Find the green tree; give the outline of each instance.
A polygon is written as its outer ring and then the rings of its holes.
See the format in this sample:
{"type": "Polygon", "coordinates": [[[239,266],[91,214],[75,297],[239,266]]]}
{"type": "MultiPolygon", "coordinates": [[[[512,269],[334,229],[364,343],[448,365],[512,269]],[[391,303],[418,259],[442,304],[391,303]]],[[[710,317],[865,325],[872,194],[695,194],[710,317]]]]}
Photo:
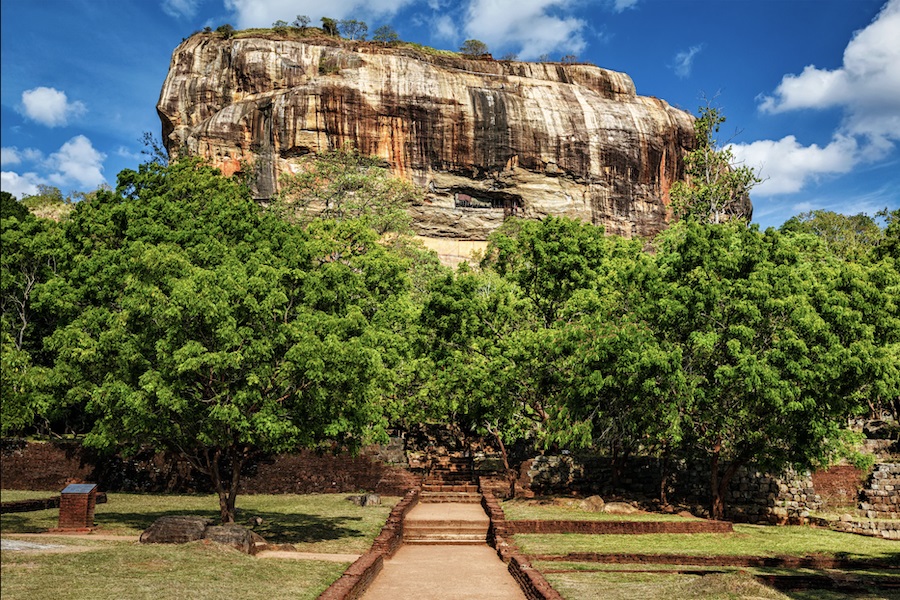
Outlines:
{"type": "Polygon", "coordinates": [[[339,33],[338,28],[338,22],[334,19],[326,17],[321,17],[322,28],[325,34],[334,37],[338,37],[339,33]]]}
{"type": "Polygon", "coordinates": [[[235,32],[234,27],[229,24],[224,24],[216,28],[217,33],[221,34],[224,39],[229,39],[233,37],[235,32]]]}
{"type": "Polygon", "coordinates": [[[695,122],[695,148],[685,158],[685,179],[673,184],[670,193],[675,214],[682,219],[695,219],[705,222],[718,223],[733,217],[750,218],[749,192],[759,180],[752,168],[736,165],[730,147],[721,145],[716,136],[726,119],[719,109],[706,105],[699,108],[699,115],[695,122]]]}
{"type": "Polygon", "coordinates": [[[368,25],[363,21],[352,19],[345,19],[338,22],[338,29],[343,37],[352,40],[364,41],[368,32],[368,25]]]}
{"type": "Polygon", "coordinates": [[[25,206],[3,191],[2,217],[0,221],[2,252],[0,258],[0,341],[2,345],[3,377],[3,408],[2,431],[4,435],[22,430],[33,425],[35,417],[46,414],[49,398],[45,387],[49,357],[44,349],[43,340],[65,315],[53,306],[53,296],[60,292],[54,286],[54,280],[68,259],[66,245],[62,237],[62,228],[56,221],[33,216],[25,206]]]}
{"type": "Polygon", "coordinates": [[[830,251],[843,258],[850,260],[859,260],[867,257],[881,241],[882,232],[873,218],[863,213],[851,216],[824,210],[817,210],[800,214],[786,221],[779,229],[783,232],[800,232],[813,234],[822,240],[830,251]]]}
{"type": "Polygon", "coordinates": [[[292,22],[291,27],[298,28],[304,31],[306,30],[310,23],[310,17],[306,15],[297,15],[296,19],[292,22]]]}
{"type": "Polygon", "coordinates": [[[388,25],[382,25],[376,29],[373,35],[373,41],[385,44],[391,44],[399,41],[399,37],[396,31],[388,25]]]}
{"type": "Polygon", "coordinates": [[[407,211],[410,205],[422,203],[422,191],[410,182],[390,175],[380,159],[363,155],[351,147],[308,157],[301,165],[299,173],[286,175],[280,180],[281,188],[277,209],[289,215],[296,215],[306,222],[315,218],[330,218],[338,220],[361,219],[380,234],[391,232],[406,233],[410,230],[410,218],[407,211]]]}
{"type": "Polygon", "coordinates": [[[382,324],[390,321],[383,310],[402,303],[409,285],[404,262],[378,242],[377,235],[360,221],[320,221],[300,230],[257,206],[242,185],[194,159],[184,159],[169,166],[151,164],[120,174],[118,193],[107,192],[77,209],[67,232],[78,252],[77,266],[70,274],[78,315],[52,335],[48,344],[57,354],[56,371],[70,383],[69,402],[83,402],[96,420],[84,443],[100,448],[133,450],[146,445],[179,453],[201,472],[208,475],[218,495],[222,522],[233,522],[243,466],[258,452],[277,452],[326,443],[351,448],[384,430],[383,404],[392,383],[382,324]]]}
{"type": "Polygon", "coordinates": [[[467,39],[462,45],[459,50],[460,53],[468,57],[480,57],[488,54],[488,47],[485,43],[475,39],[467,39]]]}
{"type": "Polygon", "coordinates": [[[852,291],[836,284],[848,275],[840,261],[829,260],[820,263],[804,260],[805,247],[801,240],[770,230],[763,234],[738,222],[710,226],[691,221],[677,224],[661,235],[657,251],[658,274],[645,303],[639,307],[640,319],[652,324],[661,343],[678,349],[684,386],[674,399],[682,419],[683,443],[689,455],[706,456],[709,461],[712,516],[722,518],[725,493],[737,469],[750,463],[775,472],[790,464],[808,466],[826,462],[840,440],[847,417],[859,410],[857,395],[868,380],[865,362],[875,349],[862,304],[852,300],[852,291]]]}

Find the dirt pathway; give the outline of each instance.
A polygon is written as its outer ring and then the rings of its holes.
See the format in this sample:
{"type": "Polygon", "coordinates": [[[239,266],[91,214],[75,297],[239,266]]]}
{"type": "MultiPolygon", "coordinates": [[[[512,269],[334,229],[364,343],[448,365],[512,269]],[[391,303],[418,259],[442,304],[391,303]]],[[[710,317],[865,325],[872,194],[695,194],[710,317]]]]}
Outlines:
{"type": "Polygon", "coordinates": [[[524,600],[525,596],[493,549],[485,545],[403,545],[390,560],[385,561],[383,569],[363,596],[363,600],[399,600],[405,598],[426,598],[433,600],[524,600]]]}
{"type": "Polygon", "coordinates": [[[405,520],[407,535],[420,543],[404,543],[392,558],[384,562],[384,567],[363,596],[363,600],[398,600],[408,598],[426,598],[430,600],[524,600],[525,596],[494,550],[485,543],[478,543],[478,539],[484,541],[489,520],[480,504],[446,503],[419,503],[410,511],[405,520]],[[441,540],[455,540],[459,543],[441,543],[441,540]]]}

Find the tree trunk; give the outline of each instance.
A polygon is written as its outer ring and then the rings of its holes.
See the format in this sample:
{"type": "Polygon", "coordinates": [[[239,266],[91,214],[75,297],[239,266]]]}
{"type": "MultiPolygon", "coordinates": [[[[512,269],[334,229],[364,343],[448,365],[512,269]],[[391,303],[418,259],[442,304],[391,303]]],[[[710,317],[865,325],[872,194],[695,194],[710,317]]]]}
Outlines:
{"type": "Polygon", "coordinates": [[[215,450],[211,457],[207,451],[206,458],[208,473],[218,497],[220,512],[220,520],[222,524],[234,523],[236,514],[235,505],[244,457],[235,451],[231,464],[231,474],[227,480],[223,475],[221,461],[221,450],[215,450]]]}
{"type": "Polygon", "coordinates": [[[719,471],[719,467],[721,444],[715,444],[711,460],[711,516],[713,519],[720,520],[724,519],[725,513],[725,496],[727,492],[731,481],[736,472],[744,463],[746,459],[738,458],[734,459],[720,475],[719,471]]]}
{"type": "Polygon", "coordinates": [[[718,442],[714,448],[711,459],[710,470],[710,484],[711,498],[710,515],[712,519],[720,520],[724,518],[724,499],[721,493],[719,477],[719,459],[720,445],[718,442]]]}
{"type": "Polygon", "coordinates": [[[507,499],[514,499],[516,496],[516,483],[517,475],[515,471],[510,468],[507,451],[497,429],[492,429],[488,426],[488,430],[494,437],[497,442],[500,449],[504,468],[507,478],[509,486],[507,499]]]}
{"type": "Polygon", "coordinates": [[[667,490],[669,478],[668,459],[668,452],[664,449],[660,461],[660,478],[659,499],[660,507],[668,507],[667,490]]]}

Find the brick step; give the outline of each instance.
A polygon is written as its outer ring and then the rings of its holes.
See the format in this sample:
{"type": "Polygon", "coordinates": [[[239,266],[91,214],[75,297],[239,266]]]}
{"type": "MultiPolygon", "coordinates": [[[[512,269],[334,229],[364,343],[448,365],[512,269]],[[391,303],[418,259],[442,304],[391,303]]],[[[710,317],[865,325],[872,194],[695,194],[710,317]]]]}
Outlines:
{"type": "Polygon", "coordinates": [[[472,520],[450,519],[443,520],[431,519],[424,519],[422,520],[407,520],[404,525],[404,533],[411,531],[459,531],[463,532],[478,531],[486,533],[490,524],[487,519],[479,520],[472,520]]]}
{"type": "Polygon", "coordinates": [[[480,503],[482,497],[481,493],[460,492],[426,492],[424,491],[419,494],[420,502],[429,503],[460,502],[458,503],[480,503]]]}
{"type": "Polygon", "coordinates": [[[474,482],[475,480],[472,474],[468,472],[455,473],[431,472],[424,475],[423,480],[424,483],[432,482],[451,481],[465,481],[474,482]]]}
{"type": "Polygon", "coordinates": [[[427,545],[482,545],[486,543],[486,538],[477,539],[473,538],[453,539],[432,539],[428,538],[424,539],[411,539],[403,539],[404,544],[427,545]]]}
{"type": "Polygon", "coordinates": [[[429,482],[422,485],[421,492],[454,492],[479,493],[479,485],[472,483],[464,483],[460,484],[456,483],[433,483],[429,482]]]}

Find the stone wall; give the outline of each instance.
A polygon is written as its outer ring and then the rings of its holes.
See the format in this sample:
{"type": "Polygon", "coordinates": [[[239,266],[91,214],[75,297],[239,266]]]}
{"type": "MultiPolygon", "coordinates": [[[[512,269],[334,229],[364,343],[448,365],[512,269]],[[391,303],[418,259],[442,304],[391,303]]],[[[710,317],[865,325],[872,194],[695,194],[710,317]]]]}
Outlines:
{"type": "MultiPolygon", "coordinates": [[[[662,469],[658,460],[646,457],[631,458],[616,472],[610,459],[603,457],[563,455],[559,456],[538,456],[523,465],[522,487],[535,494],[579,493],[585,495],[598,494],[605,497],[657,498],[661,485],[662,469]]],[[[790,471],[778,477],[747,469],[740,469],[733,479],[726,499],[726,518],[737,521],[783,523],[805,521],[810,512],[821,508],[822,502],[814,488],[810,472],[798,473],[790,471]]],[[[687,465],[683,462],[670,467],[668,493],[670,501],[706,507],[709,496],[709,470],[702,464],[687,465]]]]}
{"type": "Polygon", "coordinates": [[[859,508],[868,519],[889,519],[893,520],[900,519],[900,463],[877,463],[867,483],[861,493],[859,508]]]}

